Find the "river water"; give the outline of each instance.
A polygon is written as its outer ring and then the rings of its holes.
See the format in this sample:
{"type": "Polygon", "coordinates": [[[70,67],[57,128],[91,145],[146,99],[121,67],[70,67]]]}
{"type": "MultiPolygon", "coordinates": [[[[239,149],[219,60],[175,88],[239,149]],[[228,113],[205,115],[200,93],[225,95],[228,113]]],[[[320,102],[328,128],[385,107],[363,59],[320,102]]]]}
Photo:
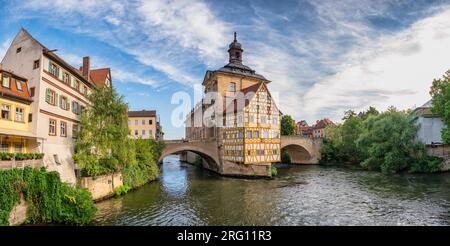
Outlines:
{"type": "Polygon", "coordinates": [[[179,161],[177,156],[166,157],[162,166],[160,181],[153,182],[123,196],[98,203],[97,217],[94,224],[99,225],[450,225],[450,173],[434,174],[420,174],[384,175],[380,173],[342,168],[314,166],[293,166],[283,165],[279,168],[277,177],[273,180],[259,179],[240,179],[223,177],[179,161]]]}

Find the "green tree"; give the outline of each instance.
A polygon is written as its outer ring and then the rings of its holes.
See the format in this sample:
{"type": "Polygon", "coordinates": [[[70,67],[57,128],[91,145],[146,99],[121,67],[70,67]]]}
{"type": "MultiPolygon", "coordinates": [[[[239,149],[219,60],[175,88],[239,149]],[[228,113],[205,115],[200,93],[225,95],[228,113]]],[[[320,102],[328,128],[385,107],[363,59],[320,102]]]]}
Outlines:
{"type": "Polygon", "coordinates": [[[443,122],[445,123],[446,127],[442,129],[442,139],[445,144],[450,144],[450,70],[448,70],[441,79],[434,79],[431,87],[430,94],[432,97],[432,112],[437,114],[442,117],[443,122]]]}
{"type": "Polygon", "coordinates": [[[368,110],[361,113],[361,118],[364,120],[368,118],[370,116],[375,116],[379,115],[379,111],[374,107],[370,106],[368,110]]]}
{"type": "Polygon", "coordinates": [[[289,115],[283,115],[281,121],[281,135],[294,135],[295,133],[296,126],[295,122],[291,116],[289,115]]]}
{"type": "Polygon", "coordinates": [[[380,170],[385,173],[391,173],[406,170],[413,172],[434,172],[439,171],[441,167],[442,159],[428,156],[425,150],[425,146],[417,140],[416,136],[418,127],[411,116],[408,111],[399,111],[392,106],[385,112],[380,114],[376,109],[371,107],[369,110],[362,113],[357,117],[351,111],[347,111],[346,116],[346,120],[340,125],[326,127],[326,137],[324,140],[320,151],[321,155],[320,163],[324,165],[337,165],[346,163],[359,164],[366,169],[375,170],[380,170]]]}
{"type": "Polygon", "coordinates": [[[118,95],[114,89],[110,87],[102,87],[92,91],[88,98],[91,103],[81,114],[81,129],[79,137],[76,142],[74,158],[79,166],[90,176],[95,176],[120,170],[123,166],[130,165],[135,161],[133,144],[128,137],[129,131],[128,125],[127,106],[123,101],[122,97],[118,95]]]}
{"type": "Polygon", "coordinates": [[[152,139],[133,139],[136,155],[136,162],[131,165],[126,166],[122,171],[122,173],[124,180],[124,185],[133,188],[138,187],[142,185],[158,178],[160,173],[158,165],[159,158],[160,158],[165,147],[164,142],[160,141],[156,141],[152,139]]]}
{"type": "Polygon", "coordinates": [[[344,118],[343,116],[342,120],[346,120],[348,119],[356,116],[356,113],[352,110],[348,110],[344,112],[344,118]]]}
{"type": "Polygon", "coordinates": [[[362,154],[360,150],[356,147],[356,141],[363,130],[362,124],[363,120],[361,118],[353,116],[349,116],[341,125],[333,126],[329,126],[325,129],[326,133],[326,137],[324,140],[321,150],[321,164],[330,165],[338,164],[343,163],[347,163],[358,164],[362,159],[362,154]]]}
{"type": "Polygon", "coordinates": [[[392,109],[374,117],[369,117],[364,123],[365,130],[360,136],[357,141],[357,147],[363,151],[364,159],[361,165],[370,170],[380,170],[385,173],[393,173],[404,170],[409,169],[412,164],[417,162],[425,155],[425,150],[424,145],[419,142],[416,137],[418,127],[411,116],[404,112],[400,112],[392,109]]]}

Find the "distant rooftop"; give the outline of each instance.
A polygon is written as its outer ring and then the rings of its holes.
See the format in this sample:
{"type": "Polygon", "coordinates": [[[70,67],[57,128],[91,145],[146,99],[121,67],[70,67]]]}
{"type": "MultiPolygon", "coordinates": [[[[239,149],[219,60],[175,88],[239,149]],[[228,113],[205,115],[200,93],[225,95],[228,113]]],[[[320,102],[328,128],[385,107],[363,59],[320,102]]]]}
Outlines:
{"type": "Polygon", "coordinates": [[[128,111],[128,117],[155,117],[156,115],[156,110],[143,110],[139,111],[128,111]]]}

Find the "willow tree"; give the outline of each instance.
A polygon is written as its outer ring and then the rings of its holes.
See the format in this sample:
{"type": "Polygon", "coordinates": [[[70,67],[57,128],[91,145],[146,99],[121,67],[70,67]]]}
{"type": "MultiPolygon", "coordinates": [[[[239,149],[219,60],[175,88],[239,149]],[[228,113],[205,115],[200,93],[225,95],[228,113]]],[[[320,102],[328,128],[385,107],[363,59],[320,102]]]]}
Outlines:
{"type": "Polygon", "coordinates": [[[129,130],[128,126],[127,105],[114,89],[110,87],[104,87],[94,90],[87,96],[91,104],[81,113],[81,128],[79,136],[76,142],[76,145],[74,158],[78,165],[85,171],[88,176],[93,176],[118,171],[124,166],[131,164],[135,159],[133,142],[128,138],[129,130]]]}

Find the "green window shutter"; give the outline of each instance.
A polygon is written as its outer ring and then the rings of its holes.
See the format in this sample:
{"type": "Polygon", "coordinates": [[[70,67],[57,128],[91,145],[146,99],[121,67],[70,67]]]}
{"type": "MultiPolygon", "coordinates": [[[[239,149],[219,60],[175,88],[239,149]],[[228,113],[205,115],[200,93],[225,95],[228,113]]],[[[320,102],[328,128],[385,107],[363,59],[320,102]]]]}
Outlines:
{"type": "Polygon", "coordinates": [[[48,70],[51,74],[52,73],[51,64],[52,64],[50,60],[49,61],[48,66],[48,70]]]}
{"type": "Polygon", "coordinates": [[[56,66],[56,77],[60,78],[59,77],[59,68],[60,67],[56,66]]]}
{"type": "Polygon", "coordinates": [[[54,106],[58,106],[58,98],[59,100],[58,95],[56,92],[55,95],[54,106]]]}
{"type": "Polygon", "coordinates": [[[51,92],[49,88],[47,88],[46,91],[45,101],[48,103],[50,103],[50,94],[51,92]]]}

